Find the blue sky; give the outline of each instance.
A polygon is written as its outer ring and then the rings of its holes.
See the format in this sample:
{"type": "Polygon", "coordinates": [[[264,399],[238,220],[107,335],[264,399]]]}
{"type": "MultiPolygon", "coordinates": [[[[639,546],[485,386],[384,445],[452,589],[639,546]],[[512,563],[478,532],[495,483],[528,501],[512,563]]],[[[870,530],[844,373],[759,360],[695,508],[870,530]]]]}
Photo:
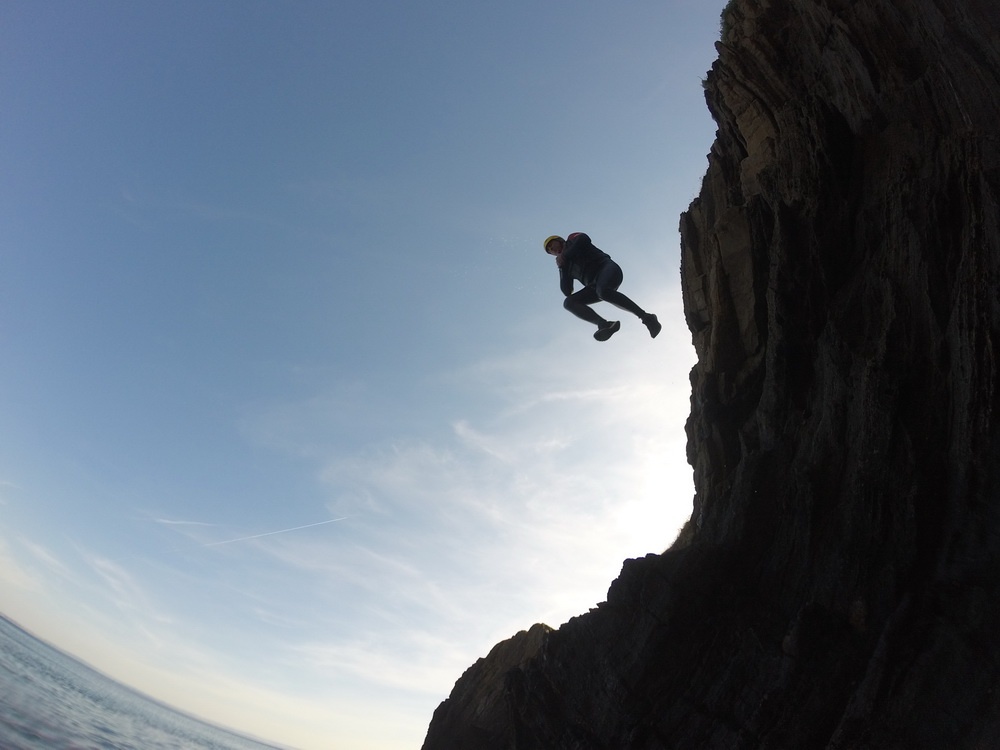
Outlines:
{"type": "Polygon", "coordinates": [[[722,2],[398,2],[188,1],[164,3],[9,1],[0,6],[0,571],[0,612],[121,681],[216,722],[295,747],[382,750],[419,747],[434,709],[464,670],[499,641],[541,620],[555,626],[601,602],[624,559],[666,549],[691,511],[691,472],[683,457],[692,351],[680,304],[678,215],[698,192],[714,130],[700,84],[713,59],[722,2]],[[585,231],[624,267],[623,291],[665,323],[656,341],[625,312],[621,332],[603,345],[562,307],[555,266],[540,246],[545,235],[585,231]]]}

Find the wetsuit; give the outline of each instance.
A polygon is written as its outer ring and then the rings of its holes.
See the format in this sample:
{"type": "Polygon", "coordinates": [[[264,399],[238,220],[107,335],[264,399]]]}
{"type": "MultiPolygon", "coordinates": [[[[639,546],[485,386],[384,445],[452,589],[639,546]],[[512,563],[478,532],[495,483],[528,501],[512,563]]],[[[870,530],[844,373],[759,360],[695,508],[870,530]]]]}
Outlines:
{"type": "Polygon", "coordinates": [[[565,296],[564,307],[578,317],[599,326],[607,322],[589,306],[599,301],[606,301],[645,320],[647,314],[636,303],[617,290],[623,280],[622,270],[609,255],[596,247],[586,233],[573,233],[567,237],[564,250],[558,260],[560,277],[560,287],[565,296]],[[585,287],[574,293],[574,281],[580,281],[585,287]]]}

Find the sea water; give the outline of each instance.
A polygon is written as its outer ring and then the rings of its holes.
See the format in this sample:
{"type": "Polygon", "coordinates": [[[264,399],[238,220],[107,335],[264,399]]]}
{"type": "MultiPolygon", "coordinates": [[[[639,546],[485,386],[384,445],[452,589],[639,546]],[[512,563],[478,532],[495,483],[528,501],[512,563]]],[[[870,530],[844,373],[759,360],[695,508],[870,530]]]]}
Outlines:
{"type": "Polygon", "coordinates": [[[0,615],[0,749],[5,750],[274,750],[272,746],[244,738],[177,712],[106,677],[30,635],[0,615]]]}

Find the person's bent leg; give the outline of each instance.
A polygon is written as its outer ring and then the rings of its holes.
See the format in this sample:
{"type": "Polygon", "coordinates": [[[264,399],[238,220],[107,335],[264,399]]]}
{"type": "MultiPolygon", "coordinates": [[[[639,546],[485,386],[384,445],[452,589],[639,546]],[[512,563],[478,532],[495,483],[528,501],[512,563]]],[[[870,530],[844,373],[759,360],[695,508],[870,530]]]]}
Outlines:
{"type": "Polygon", "coordinates": [[[564,308],[576,316],[599,327],[608,322],[589,306],[600,300],[595,290],[591,287],[586,287],[566,297],[563,304],[564,308]]]}
{"type": "Polygon", "coordinates": [[[619,308],[629,312],[635,315],[641,319],[645,319],[648,314],[626,295],[616,290],[604,290],[601,294],[601,300],[609,303],[619,308]]]}
{"type": "Polygon", "coordinates": [[[651,336],[655,338],[662,328],[655,315],[645,311],[636,303],[618,290],[623,280],[623,273],[620,267],[612,261],[608,261],[602,268],[599,274],[595,291],[599,299],[610,303],[637,316],[649,331],[651,336]]]}
{"type": "Polygon", "coordinates": [[[623,274],[620,267],[611,260],[604,264],[599,273],[595,290],[596,295],[601,301],[605,301],[617,307],[633,314],[642,319],[646,317],[647,313],[628,297],[621,292],[617,291],[623,280],[623,274]]]}

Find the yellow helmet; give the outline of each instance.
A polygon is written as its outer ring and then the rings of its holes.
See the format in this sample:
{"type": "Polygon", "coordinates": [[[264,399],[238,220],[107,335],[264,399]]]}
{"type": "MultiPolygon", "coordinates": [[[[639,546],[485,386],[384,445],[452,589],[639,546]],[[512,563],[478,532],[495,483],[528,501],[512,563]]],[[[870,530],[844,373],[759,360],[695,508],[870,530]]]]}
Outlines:
{"type": "Polygon", "coordinates": [[[561,236],[553,235],[546,238],[543,243],[543,247],[547,253],[548,251],[548,245],[551,241],[555,240],[559,240],[565,242],[565,240],[561,236]]]}

